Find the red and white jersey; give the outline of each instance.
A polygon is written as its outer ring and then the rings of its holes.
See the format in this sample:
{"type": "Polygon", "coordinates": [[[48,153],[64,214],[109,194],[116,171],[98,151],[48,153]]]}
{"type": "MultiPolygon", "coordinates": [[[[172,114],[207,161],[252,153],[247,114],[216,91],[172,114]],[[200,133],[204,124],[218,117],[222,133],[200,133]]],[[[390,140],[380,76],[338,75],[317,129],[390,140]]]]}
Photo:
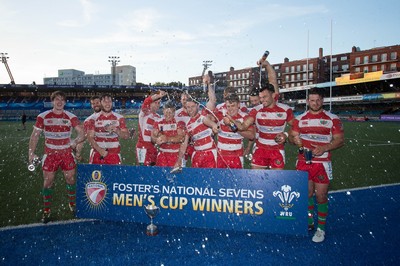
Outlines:
{"type": "Polygon", "coordinates": [[[119,137],[117,133],[113,132],[108,132],[107,129],[108,126],[115,126],[120,129],[127,129],[126,125],[125,118],[121,115],[112,111],[106,116],[104,112],[95,113],[86,119],[87,123],[87,130],[94,130],[94,139],[99,146],[104,149],[108,149],[109,153],[120,153],[120,148],[119,137]]]}
{"type": "MultiPolygon", "coordinates": [[[[336,134],[343,134],[343,126],[339,118],[335,115],[327,111],[323,110],[317,114],[312,114],[308,111],[296,117],[294,121],[292,126],[292,130],[299,133],[304,147],[307,149],[313,149],[313,145],[320,146],[328,144],[332,141],[332,136],[336,134]]],[[[319,157],[313,157],[313,161],[331,161],[331,152],[326,152],[319,157]]],[[[304,154],[299,154],[298,157],[299,160],[304,160],[304,154]]]]}
{"type": "MultiPolygon", "coordinates": [[[[225,102],[218,104],[215,109],[215,111],[221,111],[222,113],[222,110],[227,110],[225,102]]],[[[240,111],[245,112],[243,113],[248,113],[248,108],[245,103],[241,102],[240,103],[240,111]]]]}
{"type": "Polygon", "coordinates": [[[275,138],[278,133],[284,132],[287,123],[295,118],[292,109],[288,106],[277,102],[273,108],[267,108],[262,105],[255,106],[249,114],[249,116],[253,117],[255,122],[257,137],[256,145],[261,148],[265,149],[282,150],[284,149],[284,144],[279,144],[275,142],[275,138]]]}
{"type": "Polygon", "coordinates": [[[186,125],[190,119],[190,117],[186,110],[183,108],[179,108],[181,109],[176,110],[175,115],[175,119],[177,123],[183,123],[186,127],[186,125]]]}
{"type": "Polygon", "coordinates": [[[66,152],[70,153],[71,151],[70,145],[71,139],[72,128],[74,128],[80,124],[79,119],[75,115],[70,112],[64,110],[61,114],[57,114],[52,111],[54,110],[48,110],[38,115],[34,127],[39,130],[43,131],[45,138],[45,153],[49,154],[57,152],[66,152]]]}
{"type": "Polygon", "coordinates": [[[203,123],[203,118],[204,120],[205,116],[201,114],[198,114],[194,117],[190,118],[186,126],[187,130],[187,133],[191,139],[192,143],[193,141],[193,146],[196,151],[202,151],[206,150],[215,149],[216,147],[215,143],[213,139],[213,134],[212,129],[207,126],[203,123]]]}
{"type": "MultiPolygon", "coordinates": [[[[218,140],[217,147],[219,151],[220,155],[233,156],[243,156],[243,139],[244,137],[237,132],[236,133],[231,130],[230,126],[226,125],[223,121],[224,116],[224,112],[217,111],[215,114],[218,119],[218,124],[220,129],[218,133],[218,140]]],[[[239,110],[238,114],[231,118],[242,123],[249,114],[243,112],[239,110]]]]}
{"type": "Polygon", "coordinates": [[[84,120],[83,125],[84,131],[86,134],[90,125],[90,120],[93,118],[93,114],[91,115],[84,120]]]}
{"type": "MultiPolygon", "coordinates": [[[[178,129],[186,130],[185,129],[185,124],[183,124],[183,122],[179,123],[178,124],[174,118],[172,121],[167,121],[163,118],[162,120],[155,122],[154,127],[158,129],[160,133],[168,137],[178,136],[178,129]]],[[[173,153],[174,152],[179,152],[179,149],[181,145],[181,143],[164,143],[160,145],[160,151],[173,153]]]]}
{"type": "Polygon", "coordinates": [[[151,135],[154,128],[154,126],[155,122],[161,119],[160,115],[156,113],[152,113],[150,110],[150,104],[153,102],[151,96],[148,96],[144,101],[141,108],[138,119],[138,124],[139,122],[138,128],[139,134],[137,143],[136,147],[141,147],[143,148],[149,146],[153,146],[153,143],[151,141],[151,135]]]}

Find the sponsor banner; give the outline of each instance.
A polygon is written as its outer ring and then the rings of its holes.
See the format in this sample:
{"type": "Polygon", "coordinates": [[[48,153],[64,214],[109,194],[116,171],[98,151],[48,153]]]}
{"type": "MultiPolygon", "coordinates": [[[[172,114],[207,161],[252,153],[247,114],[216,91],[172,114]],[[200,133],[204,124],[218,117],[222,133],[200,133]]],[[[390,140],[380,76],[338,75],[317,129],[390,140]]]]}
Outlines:
{"type": "MultiPolygon", "coordinates": [[[[400,98],[400,93],[379,93],[375,94],[370,94],[360,95],[346,96],[332,97],[332,102],[342,102],[367,101],[384,100],[391,99],[400,98]]],[[[301,99],[296,102],[299,104],[304,104],[306,103],[306,99],[301,99]]],[[[324,98],[324,104],[331,102],[331,98],[327,97],[328,98],[324,98]]]]}
{"type": "Polygon", "coordinates": [[[384,74],[382,75],[381,80],[392,79],[400,78],[400,72],[393,72],[395,73],[390,73],[384,74]]]}
{"type": "Polygon", "coordinates": [[[385,121],[400,121],[400,115],[381,115],[380,118],[380,120],[385,121]]]}
{"type": "Polygon", "coordinates": [[[170,174],[171,168],[155,167],[96,165],[79,164],[77,178],[77,217],[82,218],[90,218],[106,220],[139,222],[149,224],[150,220],[144,210],[144,206],[155,205],[160,208],[160,212],[152,221],[157,225],[164,225],[258,232],[277,233],[297,235],[307,235],[307,208],[308,186],[307,173],[302,171],[286,170],[207,169],[184,168],[181,173],[170,174]]]}
{"type": "Polygon", "coordinates": [[[372,72],[364,73],[362,72],[343,75],[341,77],[335,78],[336,84],[337,86],[351,84],[366,82],[370,82],[380,80],[383,74],[383,71],[375,71],[377,72],[372,72]]]}

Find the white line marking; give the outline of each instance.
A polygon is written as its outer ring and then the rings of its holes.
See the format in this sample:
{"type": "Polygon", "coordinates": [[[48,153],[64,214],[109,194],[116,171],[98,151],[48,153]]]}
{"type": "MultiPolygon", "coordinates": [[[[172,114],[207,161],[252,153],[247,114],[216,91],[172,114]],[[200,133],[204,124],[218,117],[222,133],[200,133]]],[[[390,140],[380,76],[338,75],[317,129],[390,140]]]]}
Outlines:
{"type": "Polygon", "coordinates": [[[394,143],[380,144],[371,144],[371,142],[368,146],[372,147],[377,146],[387,146],[400,145],[400,143],[394,143]]]}
{"type": "Polygon", "coordinates": [[[363,187],[347,189],[336,190],[334,191],[330,191],[329,194],[334,193],[340,193],[350,191],[366,190],[369,189],[385,187],[396,186],[400,185],[400,183],[394,183],[392,184],[385,184],[373,186],[363,187]]]}
{"type": "Polygon", "coordinates": [[[18,229],[23,229],[36,227],[47,226],[62,225],[67,224],[82,223],[86,222],[99,221],[95,219],[74,219],[72,220],[60,221],[54,222],[50,222],[46,224],[41,223],[37,223],[22,225],[12,226],[8,226],[0,228],[0,232],[3,231],[18,229]]]}

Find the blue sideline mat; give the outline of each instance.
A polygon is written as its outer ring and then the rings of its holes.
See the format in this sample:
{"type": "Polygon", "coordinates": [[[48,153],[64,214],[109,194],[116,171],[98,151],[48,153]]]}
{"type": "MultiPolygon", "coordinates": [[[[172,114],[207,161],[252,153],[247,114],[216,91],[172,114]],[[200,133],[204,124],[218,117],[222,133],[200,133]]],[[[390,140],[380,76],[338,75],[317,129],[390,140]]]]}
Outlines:
{"type": "Polygon", "coordinates": [[[146,223],[138,223],[103,221],[90,221],[72,222],[63,224],[57,223],[25,227],[4,228],[0,229],[0,265],[167,265],[274,265],[283,263],[293,265],[320,265],[322,260],[324,265],[396,265],[400,258],[398,251],[400,244],[400,185],[395,185],[358,190],[330,193],[330,212],[327,224],[327,233],[325,242],[316,244],[311,241],[311,236],[292,236],[262,233],[253,233],[167,226],[159,226],[159,235],[152,237],[145,235],[146,223]]]}

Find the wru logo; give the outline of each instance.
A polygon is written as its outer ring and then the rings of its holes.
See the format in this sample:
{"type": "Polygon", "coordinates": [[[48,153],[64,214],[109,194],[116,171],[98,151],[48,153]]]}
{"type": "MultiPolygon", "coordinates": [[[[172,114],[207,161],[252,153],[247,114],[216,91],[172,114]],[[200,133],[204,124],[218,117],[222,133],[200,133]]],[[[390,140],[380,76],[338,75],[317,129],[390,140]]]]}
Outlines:
{"type": "Polygon", "coordinates": [[[281,202],[279,205],[286,211],[288,211],[288,209],[292,208],[294,204],[291,204],[292,200],[296,197],[297,198],[301,197],[299,192],[291,191],[293,189],[288,185],[284,185],[281,187],[281,191],[274,191],[273,194],[274,197],[280,197],[278,198],[282,201],[281,202]]]}

